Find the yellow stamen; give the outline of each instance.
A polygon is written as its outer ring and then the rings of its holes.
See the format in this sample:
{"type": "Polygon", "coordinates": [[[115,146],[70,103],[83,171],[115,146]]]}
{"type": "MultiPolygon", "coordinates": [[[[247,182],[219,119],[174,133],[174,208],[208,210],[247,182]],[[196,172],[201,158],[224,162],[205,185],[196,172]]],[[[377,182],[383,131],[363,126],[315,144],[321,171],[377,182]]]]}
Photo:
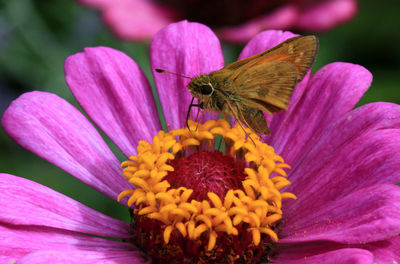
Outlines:
{"type": "Polygon", "coordinates": [[[207,249],[210,251],[211,250],[215,247],[217,235],[218,234],[214,231],[212,231],[209,236],[209,241],[207,249]]]}
{"type": "Polygon", "coordinates": [[[173,226],[170,225],[166,227],[164,231],[164,239],[165,243],[169,244],[168,243],[170,238],[170,236],[173,230],[173,226]]]}
{"type": "Polygon", "coordinates": [[[182,235],[184,237],[186,237],[187,233],[185,225],[181,222],[178,222],[176,225],[176,227],[182,235]]]}
{"type": "Polygon", "coordinates": [[[283,168],[290,168],[279,155],[275,154],[273,148],[259,140],[259,136],[246,129],[247,133],[251,135],[251,139],[247,138],[243,130],[237,125],[232,129],[225,120],[219,119],[200,124],[189,121],[190,131],[185,128],[173,130],[167,133],[161,131],[153,138],[152,144],[140,140],[137,150],[138,154],[129,158],[130,160],[122,162],[123,176],[137,188],[123,191],[118,197],[118,201],[127,196],[129,206],[136,204],[134,213],[164,223],[163,240],[168,244],[172,233],[175,229],[184,237],[196,240],[205,233],[209,234],[207,249],[211,250],[216,246],[217,232],[224,232],[228,235],[238,236],[238,226],[244,224],[252,236],[254,245],[260,244],[262,234],[269,236],[272,240],[277,241],[279,236],[272,230],[274,223],[282,218],[281,201],[286,198],[297,199],[294,194],[286,192],[280,193],[280,189],[290,184],[283,168]],[[242,183],[242,189],[234,190],[228,190],[224,198],[212,192],[207,193],[208,200],[197,201],[189,198],[194,190],[181,187],[174,189],[165,178],[174,168],[168,163],[178,155],[182,156],[188,148],[192,150],[206,146],[212,146],[212,141],[220,134],[230,147],[226,153],[234,158],[244,158],[249,166],[243,170],[246,176],[242,183]]]}

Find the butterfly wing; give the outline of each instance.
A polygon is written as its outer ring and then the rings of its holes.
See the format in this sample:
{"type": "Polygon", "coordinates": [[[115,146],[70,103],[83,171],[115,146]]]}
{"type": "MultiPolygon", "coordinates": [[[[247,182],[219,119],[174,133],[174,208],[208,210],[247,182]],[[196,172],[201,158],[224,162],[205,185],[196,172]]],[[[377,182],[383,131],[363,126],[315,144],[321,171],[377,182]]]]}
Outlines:
{"type": "Polygon", "coordinates": [[[296,69],[296,80],[297,82],[301,81],[309,68],[310,68],[314,61],[318,50],[318,40],[315,36],[311,35],[309,36],[299,36],[291,38],[272,48],[266,51],[248,58],[233,63],[224,68],[224,69],[233,71],[231,77],[233,81],[237,76],[251,67],[273,61],[283,61],[293,65],[296,69]]]}
{"type": "Polygon", "coordinates": [[[297,83],[302,80],[307,71],[311,66],[315,59],[318,47],[318,39],[314,36],[300,36],[289,39],[274,47],[266,51],[251,57],[233,63],[220,70],[210,73],[211,78],[223,84],[215,87],[216,93],[221,93],[229,110],[234,117],[256,132],[263,134],[269,134],[269,130],[264,115],[262,111],[271,114],[284,109],[287,109],[291,95],[297,83]]]}
{"type": "Polygon", "coordinates": [[[262,111],[255,108],[250,107],[244,104],[240,104],[236,102],[232,101],[226,101],[227,108],[229,109],[231,114],[240,122],[241,122],[254,131],[254,132],[262,134],[269,135],[270,133],[265,117],[262,111]]]}
{"type": "Polygon", "coordinates": [[[307,71],[311,66],[315,59],[318,47],[318,39],[314,36],[300,36],[291,38],[272,48],[266,51],[256,55],[239,61],[229,65],[220,71],[221,74],[228,76],[227,81],[230,85],[231,91],[239,97],[244,103],[253,108],[259,109],[271,114],[280,110],[287,109],[291,95],[297,83],[302,80],[307,71]]]}
{"type": "Polygon", "coordinates": [[[240,74],[233,83],[234,90],[233,92],[245,105],[262,110],[270,114],[288,108],[290,98],[296,84],[296,69],[291,64],[281,61],[273,61],[251,67],[246,71],[240,74]]]}
{"type": "Polygon", "coordinates": [[[246,106],[241,112],[241,116],[240,120],[255,132],[258,133],[267,135],[271,134],[269,129],[264,115],[262,111],[254,108],[248,107],[246,106]]]}

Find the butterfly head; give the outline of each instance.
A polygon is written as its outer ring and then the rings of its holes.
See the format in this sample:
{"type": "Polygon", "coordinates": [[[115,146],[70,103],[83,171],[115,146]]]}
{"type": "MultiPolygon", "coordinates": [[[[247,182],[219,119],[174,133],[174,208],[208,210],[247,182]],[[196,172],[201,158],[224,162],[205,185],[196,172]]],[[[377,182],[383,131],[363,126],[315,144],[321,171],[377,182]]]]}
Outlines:
{"type": "Polygon", "coordinates": [[[192,79],[192,81],[188,84],[188,88],[192,95],[200,99],[211,96],[213,94],[214,90],[214,86],[213,86],[211,78],[207,75],[201,75],[197,77],[192,79]]]}

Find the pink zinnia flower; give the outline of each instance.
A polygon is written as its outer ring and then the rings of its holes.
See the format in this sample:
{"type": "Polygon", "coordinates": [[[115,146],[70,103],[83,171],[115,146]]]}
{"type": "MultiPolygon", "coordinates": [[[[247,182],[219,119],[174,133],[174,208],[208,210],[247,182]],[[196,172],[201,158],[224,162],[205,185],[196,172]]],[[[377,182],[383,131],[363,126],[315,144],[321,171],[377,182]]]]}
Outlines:
{"type": "Polygon", "coordinates": [[[283,0],[267,1],[263,0],[229,1],[187,0],[183,1],[175,0],[154,1],[150,0],[78,0],[83,4],[95,7],[101,11],[105,22],[117,36],[123,39],[137,41],[148,40],[163,27],[170,23],[184,18],[193,21],[197,21],[213,27],[216,31],[220,38],[227,41],[245,43],[261,31],[268,29],[290,29],[313,32],[329,30],[338,25],[347,22],[354,17],[357,11],[357,0],[283,0]]]}
{"type": "MultiPolygon", "coordinates": [[[[270,120],[271,135],[266,140],[290,167],[287,178],[293,183],[284,190],[296,194],[298,200],[285,200],[282,207],[283,219],[273,229],[279,237],[278,243],[261,244],[271,252],[261,252],[275,263],[392,263],[400,261],[400,187],[396,185],[400,180],[400,106],[392,103],[372,103],[352,110],[370,84],[373,77],[364,67],[348,63],[331,63],[298,84],[292,97],[289,110],[273,116],[270,120]]],[[[150,263],[150,258],[139,249],[141,245],[128,242],[132,237],[129,224],[104,215],[42,185],[13,175],[0,174],[0,259],[2,263],[150,263]],[[122,241],[109,240],[102,237],[118,238],[122,241]]],[[[3,115],[2,125],[9,136],[22,146],[66,171],[114,200],[125,190],[133,189],[131,184],[123,179],[119,162],[91,123],[74,107],[54,94],[42,92],[29,92],[16,99],[3,115]]],[[[87,49],[68,58],[65,65],[66,80],[76,99],[93,122],[128,156],[139,155],[149,144],[142,142],[136,152],[139,140],[151,141],[161,128],[150,87],[144,75],[135,62],[124,54],[111,48],[98,47],[87,49]]],[[[195,23],[181,22],[167,26],[154,37],[151,47],[151,68],[161,68],[191,76],[216,70],[224,66],[219,41],[208,27],[195,23]]],[[[186,85],[188,80],[174,76],[153,73],[168,127],[174,129],[183,127],[190,98],[186,85]]],[[[247,44],[240,56],[244,58],[265,50],[293,36],[291,32],[271,31],[261,32],[247,44]]],[[[170,247],[176,240],[176,232],[171,235],[170,247]]],[[[270,236],[262,235],[261,242],[270,240],[270,236]]],[[[177,145],[172,142],[166,149],[174,149],[177,145]]],[[[223,244],[217,242],[216,248],[224,250],[223,244]]],[[[153,227],[152,219],[143,224],[153,227]]],[[[208,113],[204,119],[210,119],[214,116],[208,113]]],[[[140,216],[136,219],[140,222],[144,219],[140,216]]],[[[212,166],[208,172],[215,173],[212,166]]]]}

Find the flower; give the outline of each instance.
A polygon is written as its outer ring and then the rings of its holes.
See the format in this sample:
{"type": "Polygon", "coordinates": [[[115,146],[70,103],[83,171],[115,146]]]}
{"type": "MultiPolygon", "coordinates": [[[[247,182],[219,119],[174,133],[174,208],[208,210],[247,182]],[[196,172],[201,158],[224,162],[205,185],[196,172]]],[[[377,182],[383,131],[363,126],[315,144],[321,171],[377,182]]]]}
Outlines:
{"type": "Polygon", "coordinates": [[[265,1],[261,0],[243,1],[224,1],[219,2],[203,0],[180,1],[176,0],[153,1],[149,0],[79,0],[80,3],[97,8],[101,11],[105,22],[120,39],[138,41],[147,40],[153,37],[155,33],[168,24],[183,18],[193,21],[197,21],[213,27],[221,39],[232,42],[245,43],[261,31],[268,29],[290,29],[306,31],[327,31],[340,24],[345,23],[354,17],[357,11],[357,0],[287,0],[265,1]]]}
{"type": "MultiPolygon", "coordinates": [[[[298,200],[286,199],[282,203],[283,218],[275,228],[280,241],[270,244],[269,260],[278,263],[391,263],[400,261],[400,243],[398,235],[400,231],[399,197],[400,154],[400,106],[392,103],[373,103],[354,109],[357,102],[370,85],[372,76],[364,67],[347,63],[333,63],[324,67],[298,84],[292,97],[288,111],[276,114],[269,119],[271,134],[266,140],[291,168],[287,177],[292,184],[283,190],[297,195],[298,200]]],[[[61,263],[149,263],[150,259],[133,244],[129,243],[131,236],[128,224],[104,215],[43,186],[28,180],[7,174],[1,174],[0,181],[0,238],[0,258],[3,262],[40,263],[46,262],[61,263]],[[102,237],[118,238],[122,241],[108,240],[102,237]]],[[[25,148],[45,159],[115,200],[122,191],[132,189],[132,185],[123,179],[119,163],[96,130],[78,110],[56,95],[42,92],[31,92],[23,95],[13,102],[3,115],[2,125],[8,135],[25,148]]],[[[106,47],[88,48],[68,58],[65,65],[66,81],[82,108],[98,127],[113,140],[126,156],[139,156],[150,144],[141,142],[136,152],[139,140],[154,142],[153,137],[162,133],[150,87],[140,68],[123,53],[106,47]]],[[[151,47],[151,63],[153,69],[160,68],[191,76],[222,68],[223,61],[219,42],[210,29],[202,24],[184,22],[169,25],[154,37],[151,47]]],[[[183,127],[190,96],[186,88],[187,80],[173,75],[153,74],[169,131],[183,127]]],[[[267,31],[259,34],[248,43],[239,58],[251,56],[293,36],[291,32],[267,31]]],[[[204,120],[212,119],[214,115],[207,113],[204,120]]],[[[126,197],[121,203],[128,204],[126,197]]]]}

